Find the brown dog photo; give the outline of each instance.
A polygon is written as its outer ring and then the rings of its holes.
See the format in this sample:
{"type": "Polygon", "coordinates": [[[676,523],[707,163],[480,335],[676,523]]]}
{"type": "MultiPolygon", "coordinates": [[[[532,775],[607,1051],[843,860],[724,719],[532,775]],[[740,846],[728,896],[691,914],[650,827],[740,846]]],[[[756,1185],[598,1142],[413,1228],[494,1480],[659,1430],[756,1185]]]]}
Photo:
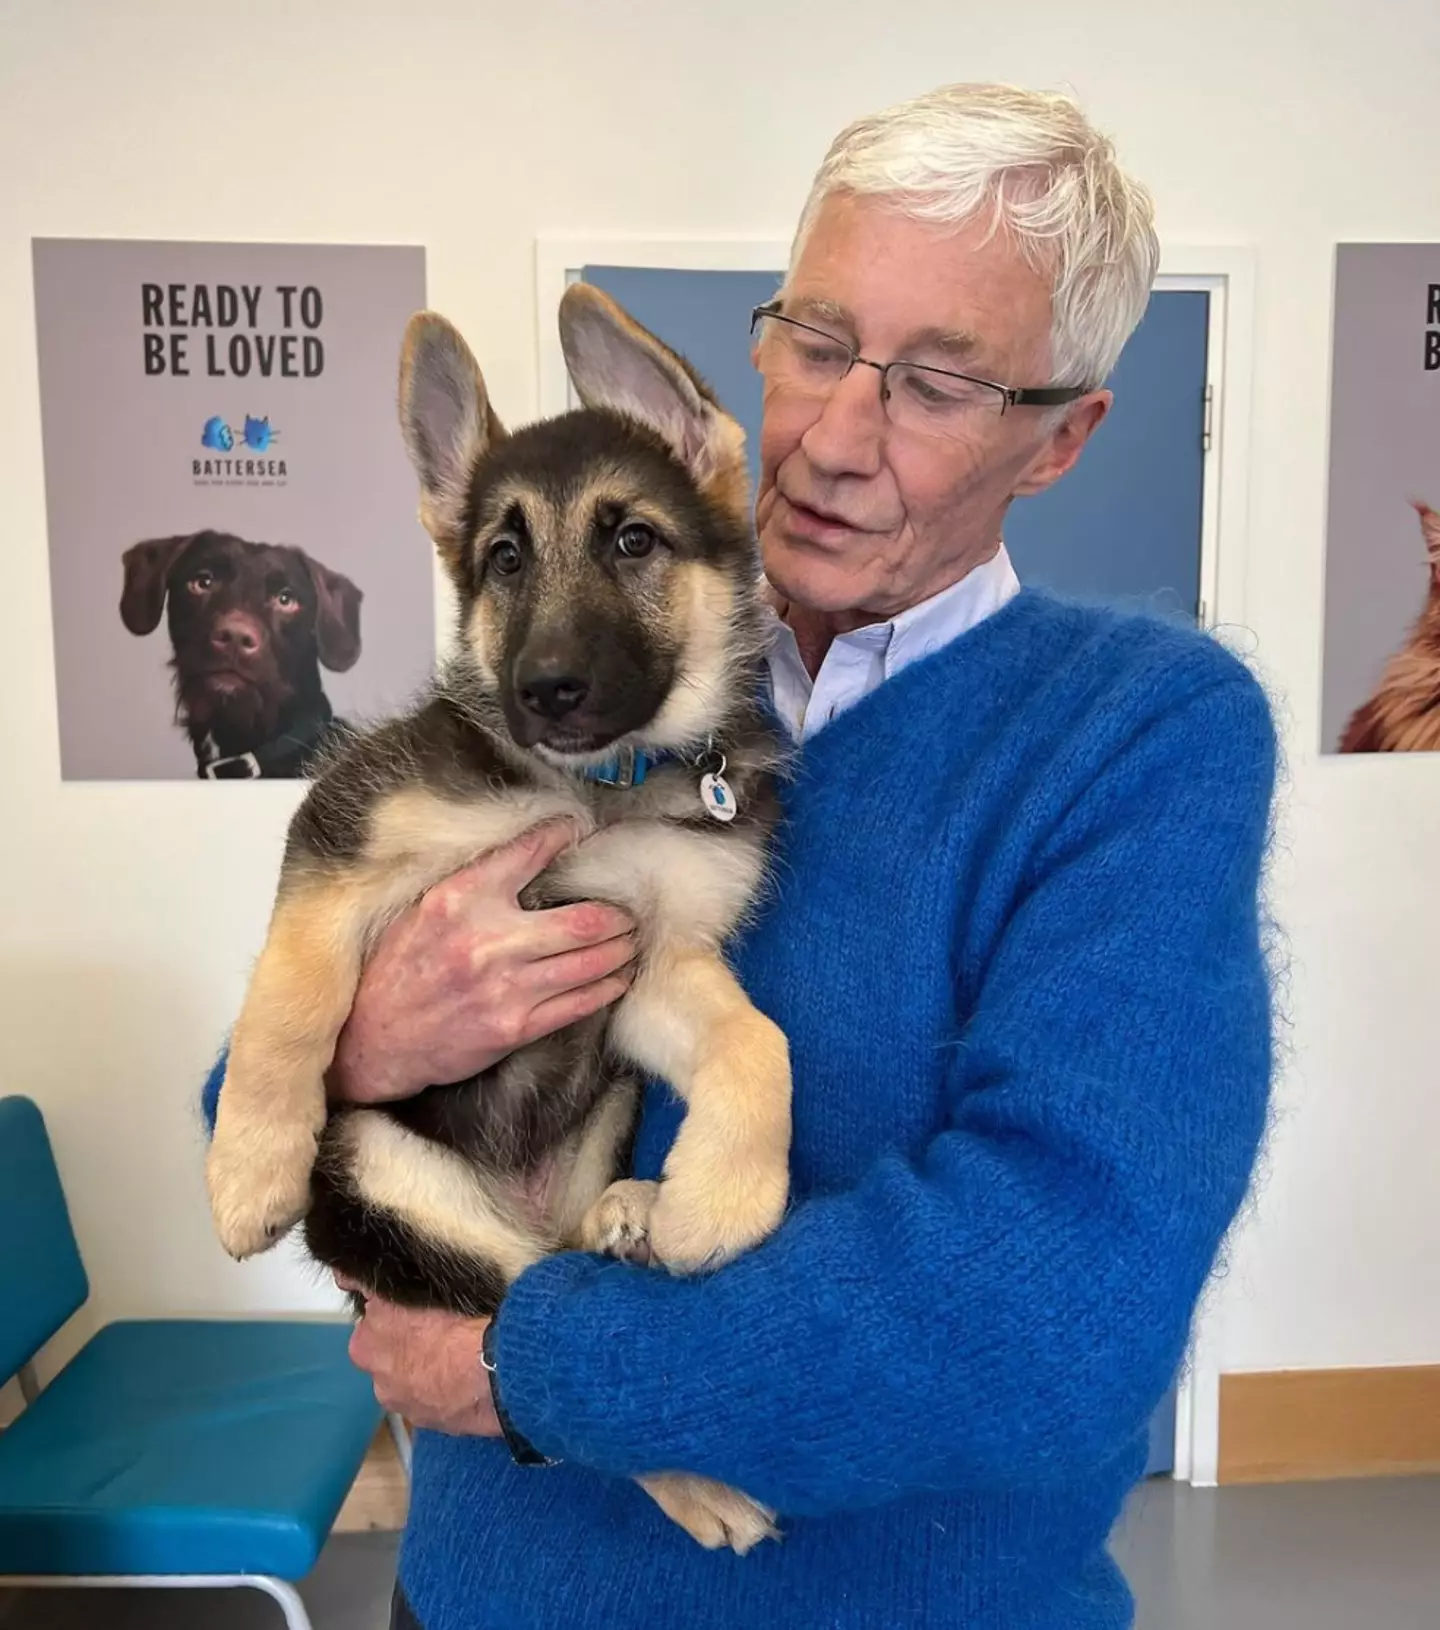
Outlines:
{"type": "Polygon", "coordinates": [[[361,657],[361,588],[297,547],[251,541],[210,529],[137,543],[124,551],[120,618],[131,635],[148,636],[167,618],[175,698],[175,722],[188,738],[199,776],[210,780],[303,777],[320,749],[330,744],[342,728],[323,689],[321,669],[344,673],[361,657]]]}

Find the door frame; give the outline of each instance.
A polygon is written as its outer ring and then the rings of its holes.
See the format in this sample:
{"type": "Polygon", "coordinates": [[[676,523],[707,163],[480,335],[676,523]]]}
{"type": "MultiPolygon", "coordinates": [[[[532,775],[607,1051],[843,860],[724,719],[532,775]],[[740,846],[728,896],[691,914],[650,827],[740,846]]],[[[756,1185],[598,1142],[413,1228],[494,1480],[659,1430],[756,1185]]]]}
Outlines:
{"type": "MultiPolygon", "coordinates": [[[[1255,251],[1241,245],[1163,244],[1155,290],[1202,290],[1210,295],[1206,363],[1209,441],[1203,465],[1200,592],[1205,626],[1219,633],[1246,626],[1247,543],[1256,272],[1255,251]]],[[[646,269],[769,271],[788,265],[789,244],[775,238],[577,234],[541,233],[536,240],[535,280],[540,414],[546,417],[578,405],[570,386],[553,314],[565,289],[588,263],[646,269]]],[[[1204,1487],[1215,1486],[1218,1478],[1220,1362],[1223,1310],[1218,1282],[1209,1282],[1195,1318],[1185,1366],[1177,1388],[1174,1479],[1204,1487]]]]}

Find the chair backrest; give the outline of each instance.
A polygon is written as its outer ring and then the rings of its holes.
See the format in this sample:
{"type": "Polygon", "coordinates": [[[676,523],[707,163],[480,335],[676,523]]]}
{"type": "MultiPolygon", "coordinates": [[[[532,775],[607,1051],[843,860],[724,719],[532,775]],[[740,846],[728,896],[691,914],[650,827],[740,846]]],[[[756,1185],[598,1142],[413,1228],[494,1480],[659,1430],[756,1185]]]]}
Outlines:
{"type": "Polygon", "coordinates": [[[0,1099],[0,1380],[9,1379],[39,1351],[88,1297],[89,1287],[42,1115],[33,1101],[21,1095],[0,1099]]]}

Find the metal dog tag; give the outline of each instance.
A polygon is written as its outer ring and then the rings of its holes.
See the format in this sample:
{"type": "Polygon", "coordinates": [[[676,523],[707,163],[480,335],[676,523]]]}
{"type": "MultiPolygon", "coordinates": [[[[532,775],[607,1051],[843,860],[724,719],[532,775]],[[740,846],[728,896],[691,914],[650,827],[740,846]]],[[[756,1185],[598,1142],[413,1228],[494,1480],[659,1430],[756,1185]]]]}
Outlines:
{"type": "Polygon", "coordinates": [[[734,819],[737,813],[737,803],[732,789],[721,774],[714,773],[703,776],[700,783],[701,800],[708,814],[714,819],[727,824],[734,819]]]}

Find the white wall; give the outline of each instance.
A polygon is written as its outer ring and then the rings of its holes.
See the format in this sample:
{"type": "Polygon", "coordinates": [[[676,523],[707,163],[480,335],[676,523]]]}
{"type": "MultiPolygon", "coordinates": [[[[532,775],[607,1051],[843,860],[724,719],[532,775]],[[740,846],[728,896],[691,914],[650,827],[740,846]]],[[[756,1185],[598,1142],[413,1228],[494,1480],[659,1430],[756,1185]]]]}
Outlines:
{"type": "Polygon", "coordinates": [[[5,584],[0,642],[0,1088],[32,1092],[49,1116],[102,1312],[323,1305],[327,1295],[283,1260],[234,1268],[209,1240],[192,1099],[259,944],[293,788],[59,783],[28,247],[32,234],[426,243],[432,301],[468,331],[506,415],[523,419],[537,400],[532,248],[537,231],[787,237],[813,166],[845,119],[946,78],[1004,78],[1075,88],[1157,194],[1168,240],[1253,245],[1259,268],[1251,517],[1243,617],[1288,713],[1292,779],[1277,898],[1291,935],[1293,1049],[1264,1187],[1215,1302],[1214,1340],[1225,1368],[1440,1361],[1440,1104],[1433,1049],[1440,761],[1317,761],[1330,261],[1335,239],[1440,237],[1440,172],[1434,140],[1440,11],[1431,0],[1169,6],[1148,0],[806,5],[770,0],[699,6],[676,0],[252,4],[218,18],[190,3],[7,3],[0,10],[0,509],[5,584]]]}

